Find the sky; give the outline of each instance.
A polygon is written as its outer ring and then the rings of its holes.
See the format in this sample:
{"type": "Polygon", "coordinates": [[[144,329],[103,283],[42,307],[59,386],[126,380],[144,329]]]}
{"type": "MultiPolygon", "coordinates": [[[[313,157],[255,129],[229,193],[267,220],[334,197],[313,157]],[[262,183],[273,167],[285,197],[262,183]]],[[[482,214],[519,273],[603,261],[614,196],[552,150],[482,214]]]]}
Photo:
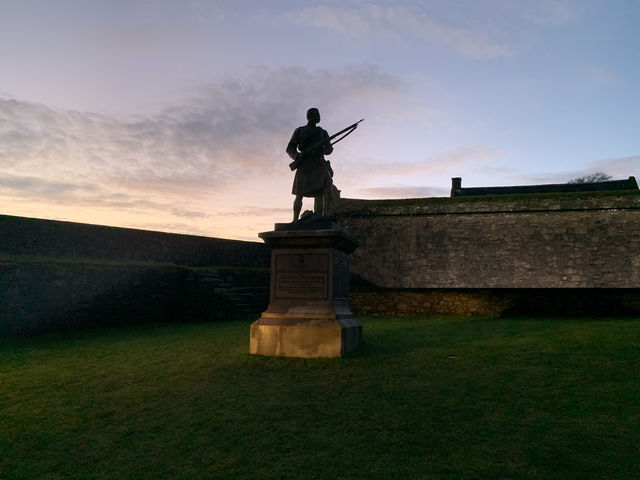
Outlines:
{"type": "MultiPolygon", "coordinates": [[[[306,123],[305,112],[310,107],[320,108],[323,127],[330,135],[364,117],[357,131],[337,145],[330,158],[342,197],[371,199],[448,196],[452,177],[463,177],[463,187],[560,183],[591,173],[603,172],[618,180],[640,175],[640,3],[636,0],[494,0],[426,1],[342,0],[338,1],[54,0],[0,0],[0,214],[23,216],[257,241],[257,234],[292,218],[292,175],[285,149],[294,129],[306,123]]],[[[313,199],[305,199],[304,209],[312,209],[313,199]]]]}

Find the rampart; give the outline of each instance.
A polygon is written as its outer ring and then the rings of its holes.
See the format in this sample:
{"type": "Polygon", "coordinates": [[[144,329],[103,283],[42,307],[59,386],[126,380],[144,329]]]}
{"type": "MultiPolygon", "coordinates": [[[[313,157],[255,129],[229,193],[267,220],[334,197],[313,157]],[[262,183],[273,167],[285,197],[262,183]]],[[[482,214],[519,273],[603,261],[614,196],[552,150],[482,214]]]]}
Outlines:
{"type": "Polygon", "coordinates": [[[548,305],[549,301],[591,302],[598,297],[597,303],[612,312],[621,304],[624,311],[636,311],[640,279],[640,191],[608,192],[487,196],[401,200],[341,200],[339,207],[340,223],[362,243],[352,256],[352,272],[360,279],[359,286],[354,285],[354,309],[361,310],[373,302],[380,304],[374,309],[389,313],[456,312],[496,314],[512,309],[516,303],[535,307],[537,301],[548,305]],[[611,291],[626,295],[612,303],[611,291]],[[557,294],[560,289],[572,289],[571,297],[557,294]]]}
{"type": "Polygon", "coordinates": [[[114,227],[0,215],[0,255],[25,255],[60,258],[84,258],[121,261],[157,262],[191,266],[207,266],[268,267],[270,259],[268,248],[262,242],[251,242],[114,227]]]}
{"type": "MultiPolygon", "coordinates": [[[[337,207],[340,224],[362,242],[351,259],[351,310],[356,314],[450,314],[454,315],[551,314],[640,315],[640,191],[534,194],[398,200],[341,200],[337,207]]],[[[270,249],[262,243],[239,241],[7,216],[0,216],[0,335],[79,326],[107,325],[148,321],[205,321],[246,316],[253,319],[268,303],[270,249]]]]}
{"type": "Polygon", "coordinates": [[[269,251],[265,244],[212,238],[7,216],[0,216],[0,334],[23,333],[72,327],[139,323],[149,321],[206,321],[247,317],[253,318],[268,304],[269,251]]]}

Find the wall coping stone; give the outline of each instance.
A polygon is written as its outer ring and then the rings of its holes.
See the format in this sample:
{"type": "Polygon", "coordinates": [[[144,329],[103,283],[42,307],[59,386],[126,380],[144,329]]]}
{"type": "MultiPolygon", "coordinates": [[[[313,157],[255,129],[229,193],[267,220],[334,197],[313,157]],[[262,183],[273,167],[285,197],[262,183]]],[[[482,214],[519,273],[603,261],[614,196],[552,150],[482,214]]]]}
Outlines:
{"type": "Polygon", "coordinates": [[[616,191],[614,192],[599,192],[559,193],[455,197],[437,197],[390,200],[373,200],[342,198],[336,208],[339,217],[396,216],[412,216],[513,213],[565,211],[616,210],[640,210],[640,191],[616,191]]]}

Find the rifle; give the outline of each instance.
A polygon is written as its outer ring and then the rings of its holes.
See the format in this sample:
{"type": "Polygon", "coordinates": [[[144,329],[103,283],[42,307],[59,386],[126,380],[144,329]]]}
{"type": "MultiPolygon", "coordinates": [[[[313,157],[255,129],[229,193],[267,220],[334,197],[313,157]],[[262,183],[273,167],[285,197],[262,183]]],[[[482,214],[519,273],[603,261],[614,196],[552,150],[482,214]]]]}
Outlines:
{"type": "Polygon", "coordinates": [[[365,119],[362,119],[343,129],[329,137],[329,139],[318,142],[299,154],[294,161],[289,164],[290,169],[293,171],[304,161],[304,154],[312,151],[328,143],[331,145],[333,145],[337,143],[353,132],[357,127],[359,123],[365,119]],[[339,136],[343,135],[335,141],[331,142],[334,138],[339,136]]]}

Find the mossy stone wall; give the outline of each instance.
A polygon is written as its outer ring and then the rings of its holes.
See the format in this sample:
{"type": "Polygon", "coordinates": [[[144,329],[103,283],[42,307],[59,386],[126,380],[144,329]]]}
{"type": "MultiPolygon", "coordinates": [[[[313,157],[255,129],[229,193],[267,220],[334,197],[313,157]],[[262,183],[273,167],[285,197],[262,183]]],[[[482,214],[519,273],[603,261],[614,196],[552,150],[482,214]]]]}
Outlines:
{"type": "Polygon", "coordinates": [[[413,289],[409,290],[389,289],[363,290],[355,287],[350,296],[351,310],[357,315],[439,315],[495,317],[500,316],[599,316],[640,316],[640,289],[413,289]]]}

